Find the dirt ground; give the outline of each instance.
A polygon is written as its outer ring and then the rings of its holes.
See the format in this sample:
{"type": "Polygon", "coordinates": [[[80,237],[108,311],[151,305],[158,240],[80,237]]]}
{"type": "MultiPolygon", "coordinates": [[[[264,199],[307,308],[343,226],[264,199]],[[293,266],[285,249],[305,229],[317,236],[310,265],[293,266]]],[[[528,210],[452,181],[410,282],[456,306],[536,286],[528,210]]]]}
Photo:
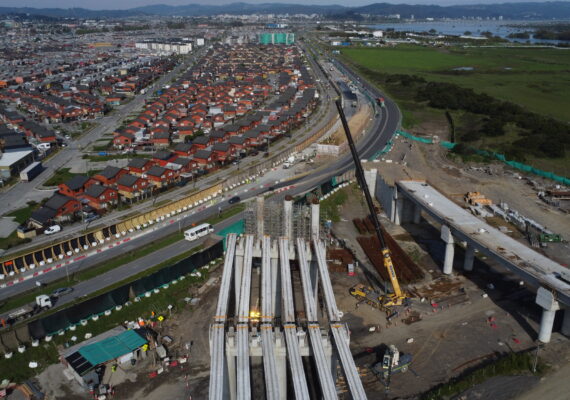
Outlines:
{"type": "MultiPolygon", "coordinates": [[[[422,293],[430,300],[439,299],[436,308],[427,301],[422,303],[418,297],[412,300],[411,312],[420,314],[421,321],[408,325],[403,322],[407,315],[400,315],[393,324],[388,324],[384,313],[365,304],[356,306],[357,301],[348,294],[350,288],[357,283],[375,284],[373,268],[355,240],[357,233],[351,219],[365,216],[365,208],[359,199],[349,198],[342,209],[343,220],[334,226],[333,232],[336,236],[344,238],[358,260],[362,270],[360,276],[352,277],[339,273],[331,273],[339,308],[345,312],[344,320],[351,330],[351,347],[357,364],[361,369],[366,390],[371,399],[413,398],[437,384],[445,382],[494,354],[522,350],[534,347],[540,316],[538,307],[534,303],[534,295],[519,284],[516,278],[496,265],[489,266],[478,260],[473,271],[467,275],[461,273],[461,265],[456,265],[454,275],[448,278],[441,273],[444,249],[439,238],[439,232],[425,220],[421,224],[401,227],[392,225],[384,217],[381,222],[425,271],[427,279],[407,290],[422,293]],[[394,376],[389,393],[385,394],[385,388],[369,368],[380,359],[389,344],[395,344],[401,352],[412,354],[414,360],[409,372],[394,376]],[[465,293],[459,297],[457,288],[465,293]],[[375,332],[369,332],[371,327],[376,327],[375,332]]],[[[501,398],[512,399],[522,391],[505,389],[501,398]]],[[[567,344],[567,338],[554,333],[552,345],[567,344]]],[[[539,381],[527,380],[525,384],[528,389],[539,381]]],[[[461,261],[462,255],[458,249],[457,260],[461,261]]],[[[551,361],[557,364],[563,360],[555,358],[551,361]]],[[[471,397],[466,398],[492,398],[488,397],[471,397]]]]}
{"type": "MultiPolygon", "coordinates": [[[[437,229],[424,220],[418,225],[393,226],[385,217],[381,220],[387,230],[425,272],[425,279],[406,290],[420,295],[412,300],[411,308],[388,323],[384,313],[365,304],[359,304],[349,293],[349,289],[358,282],[383,288],[378,275],[356,240],[357,234],[352,219],[366,216],[365,203],[354,194],[342,208],[342,220],[334,225],[333,233],[344,240],[358,262],[357,275],[352,277],[343,272],[331,272],[337,303],[351,332],[351,348],[369,399],[414,399],[430,388],[464,372],[497,353],[526,350],[534,347],[541,310],[535,305],[533,292],[518,284],[520,280],[497,265],[487,264],[488,260],[477,259],[473,273],[465,273],[461,271],[462,250],[457,248],[453,276],[447,277],[441,273],[444,248],[437,229]],[[386,347],[391,344],[414,358],[411,367],[407,373],[394,375],[389,392],[370,369],[381,358],[386,347]],[[418,322],[405,324],[410,312],[420,317],[418,322]]],[[[367,167],[377,168],[389,179],[426,179],[461,205],[464,192],[480,191],[495,202],[505,201],[514,208],[566,237],[570,237],[570,217],[540,203],[531,187],[498,165],[492,167],[493,175],[449,162],[439,147],[409,142],[400,136],[384,161],[368,163],[367,167]]],[[[185,343],[193,342],[189,363],[166,372],[153,379],[147,377],[148,371],[141,371],[132,382],[128,381],[117,387],[115,399],[202,399],[207,397],[209,378],[209,326],[214,312],[219,286],[215,285],[199,295],[201,302],[194,310],[186,310],[165,324],[163,332],[173,337],[180,352],[185,343]]],[[[464,400],[488,398],[506,400],[518,398],[522,400],[542,398],[552,400],[569,399],[570,348],[567,338],[555,332],[550,343],[541,350],[540,356],[552,369],[544,378],[518,377],[497,377],[473,388],[456,398],[464,400]]],[[[91,398],[71,388],[46,383],[54,399],[71,400],[91,398]]],[[[566,244],[548,246],[546,253],[562,262],[570,263],[570,252],[566,244]]],[[[56,381],[58,371],[54,369],[43,379],[56,381]]],[[[219,269],[211,275],[219,277],[219,269]]]]}
{"type": "MultiPolygon", "coordinates": [[[[506,202],[509,207],[534,220],[566,239],[570,238],[570,215],[546,204],[539,199],[536,192],[526,179],[522,179],[518,172],[504,168],[503,164],[497,162],[487,166],[458,164],[446,157],[444,149],[437,145],[422,144],[400,136],[395,138],[393,149],[380,160],[365,164],[365,169],[376,168],[387,181],[407,179],[423,179],[464,207],[463,195],[469,191],[479,191],[495,203],[506,202]]],[[[550,243],[546,249],[540,249],[544,254],[565,265],[570,265],[570,247],[567,243],[550,243]]],[[[532,176],[533,180],[545,186],[553,186],[553,182],[532,176]]]]}

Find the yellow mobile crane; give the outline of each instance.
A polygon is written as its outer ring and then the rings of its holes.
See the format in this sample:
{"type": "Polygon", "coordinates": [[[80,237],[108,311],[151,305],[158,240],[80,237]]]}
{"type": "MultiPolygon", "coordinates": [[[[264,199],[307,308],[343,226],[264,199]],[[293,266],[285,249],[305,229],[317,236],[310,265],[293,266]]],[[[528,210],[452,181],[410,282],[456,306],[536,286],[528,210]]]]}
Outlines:
{"type": "MultiPolygon", "coordinates": [[[[401,289],[396,275],[389,248],[387,246],[382,235],[381,226],[376,213],[368,187],[366,183],[362,166],[344,113],[340,99],[336,99],[336,104],[354,162],[356,171],[356,176],[359,184],[364,194],[374,227],[381,247],[380,251],[382,255],[383,264],[387,271],[393,288],[393,292],[376,298],[380,303],[377,307],[388,311],[392,306],[401,306],[407,297],[401,289]]],[[[362,297],[364,301],[368,298],[367,293],[372,292],[362,290],[362,287],[355,287],[351,290],[351,294],[356,297],[362,297]]]]}

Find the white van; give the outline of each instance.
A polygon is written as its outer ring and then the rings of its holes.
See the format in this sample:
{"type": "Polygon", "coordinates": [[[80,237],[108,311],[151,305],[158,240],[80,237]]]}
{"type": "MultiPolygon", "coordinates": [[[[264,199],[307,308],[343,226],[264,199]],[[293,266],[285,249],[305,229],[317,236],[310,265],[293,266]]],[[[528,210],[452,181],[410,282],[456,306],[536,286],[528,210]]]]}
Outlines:
{"type": "Polygon", "coordinates": [[[184,234],[185,239],[189,241],[193,241],[214,231],[214,229],[212,225],[205,223],[185,231],[184,234]]]}

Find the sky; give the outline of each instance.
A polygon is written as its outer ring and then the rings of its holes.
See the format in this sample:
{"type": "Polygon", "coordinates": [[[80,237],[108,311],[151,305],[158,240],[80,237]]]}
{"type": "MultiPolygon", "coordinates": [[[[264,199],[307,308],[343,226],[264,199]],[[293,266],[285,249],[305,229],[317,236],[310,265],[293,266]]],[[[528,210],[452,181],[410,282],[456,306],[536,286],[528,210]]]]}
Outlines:
{"type": "Polygon", "coordinates": [[[195,1],[189,0],[81,0],[0,0],[0,6],[9,7],[57,8],[65,8],[78,7],[97,10],[104,9],[125,9],[142,6],[159,4],[176,5],[198,4],[215,5],[227,4],[240,1],[253,4],[258,3],[279,3],[302,4],[316,4],[320,5],[335,4],[339,4],[347,6],[360,6],[375,3],[379,3],[384,2],[398,4],[435,4],[443,6],[461,4],[481,4],[515,2],[538,1],[542,0],[408,0],[410,1],[402,0],[330,0],[197,0],[195,1]]]}

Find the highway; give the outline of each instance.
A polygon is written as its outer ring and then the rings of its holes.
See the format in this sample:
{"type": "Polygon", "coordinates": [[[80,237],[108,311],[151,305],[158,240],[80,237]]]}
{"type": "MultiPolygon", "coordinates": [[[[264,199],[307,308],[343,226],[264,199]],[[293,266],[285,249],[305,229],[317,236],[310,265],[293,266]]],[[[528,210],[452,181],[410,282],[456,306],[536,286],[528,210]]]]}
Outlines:
{"type": "MultiPolygon", "coordinates": [[[[29,243],[7,250],[1,257],[7,257],[11,254],[21,252],[27,249],[32,249],[42,245],[49,245],[65,239],[71,239],[89,230],[93,230],[95,226],[106,226],[122,222],[125,216],[133,214],[133,207],[119,211],[115,210],[88,224],[78,223],[71,225],[66,225],[62,231],[49,236],[41,235],[35,238],[29,243]]],[[[190,190],[201,190],[211,186],[217,182],[231,177],[235,173],[235,168],[229,167],[201,177],[181,188],[173,188],[163,193],[158,194],[147,201],[136,204],[136,212],[143,213],[155,209],[154,204],[158,202],[178,200],[187,196],[190,190]]],[[[326,80],[325,76],[319,75],[321,83],[318,83],[321,95],[328,99],[315,113],[307,125],[305,131],[295,135],[289,140],[288,147],[293,148],[308,137],[313,135],[326,125],[328,121],[336,116],[336,109],[331,99],[335,97],[335,93],[332,88],[325,88],[322,82],[326,80]]],[[[247,169],[258,163],[265,161],[264,155],[261,151],[257,156],[249,156],[239,162],[242,169],[247,169]]],[[[355,109],[348,106],[345,111],[349,119],[355,109]]],[[[279,146],[288,139],[284,138],[271,146],[279,146]]],[[[42,196],[46,196],[46,192],[38,192],[42,196]]],[[[319,74],[318,68],[314,65],[314,70],[319,74]]]]}
{"type": "MultiPolygon", "coordinates": [[[[99,254],[71,264],[68,269],[60,268],[49,273],[0,290],[0,299],[4,299],[35,287],[36,280],[46,283],[58,279],[65,278],[67,272],[71,274],[76,271],[95,265],[129,251],[134,251],[138,248],[209,217],[218,212],[218,206],[223,209],[228,207],[227,199],[223,201],[183,217],[179,222],[160,228],[120,246],[108,250],[99,254]]],[[[292,189],[274,195],[268,201],[281,202],[286,195],[296,195],[305,193],[336,176],[341,174],[353,168],[353,161],[351,156],[348,152],[327,165],[316,170],[310,174],[294,180],[272,185],[266,181],[265,185],[255,184],[240,187],[238,192],[232,194],[226,193],[226,199],[238,193],[243,201],[254,197],[261,193],[266,192],[269,185],[277,189],[284,186],[295,185],[292,189]]],[[[356,145],[361,158],[368,158],[373,156],[378,150],[383,149],[399,126],[401,119],[401,115],[395,103],[369,84],[359,78],[364,88],[373,99],[381,96],[385,98],[385,107],[380,109],[373,122],[372,126],[356,145]]],[[[58,305],[67,303],[77,297],[83,296],[98,290],[107,285],[101,286],[103,281],[108,284],[122,280],[143,270],[150,268],[158,263],[190,249],[198,242],[181,241],[131,263],[131,269],[124,266],[113,270],[96,278],[78,284],[72,295],[68,296],[58,305]]],[[[242,218],[243,214],[238,214],[230,220],[224,222],[216,226],[216,231],[242,218]]],[[[328,106],[335,107],[332,98],[328,106]]],[[[353,79],[358,78],[353,74],[353,79]]]]}

